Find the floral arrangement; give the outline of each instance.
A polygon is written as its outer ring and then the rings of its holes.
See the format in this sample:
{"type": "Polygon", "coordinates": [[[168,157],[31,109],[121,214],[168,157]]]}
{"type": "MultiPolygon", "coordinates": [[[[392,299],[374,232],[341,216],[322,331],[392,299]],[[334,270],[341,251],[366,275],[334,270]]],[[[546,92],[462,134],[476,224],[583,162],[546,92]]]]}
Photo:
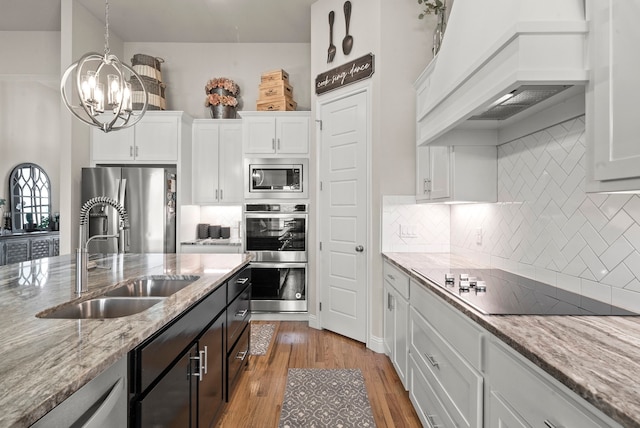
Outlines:
{"type": "Polygon", "coordinates": [[[207,95],[205,102],[205,106],[213,106],[222,105],[234,107],[238,105],[238,101],[235,95],[237,95],[239,91],[239,87],[233,80],[226,78],[212,78],[207,83],[205,87],[205,92],[207,95]],[[232,95],[223,95],[216,93],[212,93],[210,92],[215,89],[223,89],[232,95]]]}
{"type": "Polygon", "coordinates": [[[417,0],[418,4],[423,5],[424,11],[419,14],[418,18],[423,19],[427,14],[433,14],[437,15],[441,13],[446,9],[446,5],[440,0],[417,0]]]}

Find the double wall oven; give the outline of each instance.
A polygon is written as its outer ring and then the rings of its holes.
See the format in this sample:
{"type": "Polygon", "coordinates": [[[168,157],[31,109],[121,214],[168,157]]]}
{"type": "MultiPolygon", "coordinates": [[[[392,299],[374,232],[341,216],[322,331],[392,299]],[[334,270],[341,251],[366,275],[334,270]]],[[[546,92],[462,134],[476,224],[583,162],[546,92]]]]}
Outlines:
{"type": "Polygon", "coordinates": [[[307,203],[275,203],[271,201],[267,203],[249,203],[245,205],[244,214],[244,242],[246,251],[254,253],[254,260],[251,264],[252,274],[252,287],[251,308],[252,312],[306,312],[308,308],[307,303],[307,271],[308,253],[307,249],[308,207],[307,203]]]}

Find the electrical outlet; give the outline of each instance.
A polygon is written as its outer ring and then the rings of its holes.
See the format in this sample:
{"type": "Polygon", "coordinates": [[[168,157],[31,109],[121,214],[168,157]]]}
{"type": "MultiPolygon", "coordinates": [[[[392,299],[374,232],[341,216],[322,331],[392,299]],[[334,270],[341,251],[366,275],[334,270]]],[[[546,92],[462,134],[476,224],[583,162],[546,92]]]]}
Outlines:
{"type": "Polygon", "coordinates": [[[405,238],[413,238],[417,237],[416,229],[416,225],[412,224],[400,224],[400,237],[405,238]]]}
{"type": "Polygon", "coordinates": [[[476,244],[478,245],[482,245],[483,236],[482,235],[482,229],[483,228],[479,227],[477,228],[476,229],[476,244]]]}

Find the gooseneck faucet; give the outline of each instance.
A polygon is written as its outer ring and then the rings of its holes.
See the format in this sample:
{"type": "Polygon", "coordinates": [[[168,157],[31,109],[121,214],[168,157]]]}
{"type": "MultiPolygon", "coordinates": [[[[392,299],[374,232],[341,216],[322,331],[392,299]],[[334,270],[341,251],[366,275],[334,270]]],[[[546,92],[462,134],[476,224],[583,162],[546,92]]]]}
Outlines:
{"type": "MultiPolygon", "coordinates": [[[[128,216],[126,211],[123,206],[113,199],[105,196],[101,196],[92,198],[85,202],[81,209],[80,214],[79,239],[78,247],[76,251],[76,272],[75,293],[78,294],[88,291],[88,286],[87,282],[88,270],[87,266],[88,262],[88,253],[87,248],[90,241],[97,238],[119,238],[122,231],[129,228],[128,216]],[[111,235],[97,235],[87,238],[88,234],[89,213],[93,207],[102,204],[109,205],[116,209],[120,218],[119,227],[119,233],[111,235]]],[[[124,245],[120,246],[121,252],[124,252],[124,245]]]]}

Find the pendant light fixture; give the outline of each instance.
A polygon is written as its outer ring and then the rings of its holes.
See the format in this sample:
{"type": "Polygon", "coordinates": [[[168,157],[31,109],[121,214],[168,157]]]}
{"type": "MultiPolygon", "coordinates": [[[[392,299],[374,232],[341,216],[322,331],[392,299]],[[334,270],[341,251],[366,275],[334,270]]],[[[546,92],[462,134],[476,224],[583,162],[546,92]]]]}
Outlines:
{"type": "Polygon", "coordinates": [[[109,0],[105,0],[105,43],[103,56],[93,51],[84,55],[64,72],[60,87],[62,98],[68,110],[77,118],[88,125],[95,126],[106,132],[127,128],[136,124],[144,115],[148,106],[148,93],[140,76],[130,67],[122,62],[114,55],[110,53],[109,44],[109,0]],[[67,92],[68,80],[75,83],[78,105],[73,105],[67,92]],[[143,103],[136,103],[137,108],[142,104],[141,108],[134,110],[133,95],[140,95],[132,93],[132,81],[136,89],[143,91],[141,97],[136,96],[136,100],[143,103]]]}

